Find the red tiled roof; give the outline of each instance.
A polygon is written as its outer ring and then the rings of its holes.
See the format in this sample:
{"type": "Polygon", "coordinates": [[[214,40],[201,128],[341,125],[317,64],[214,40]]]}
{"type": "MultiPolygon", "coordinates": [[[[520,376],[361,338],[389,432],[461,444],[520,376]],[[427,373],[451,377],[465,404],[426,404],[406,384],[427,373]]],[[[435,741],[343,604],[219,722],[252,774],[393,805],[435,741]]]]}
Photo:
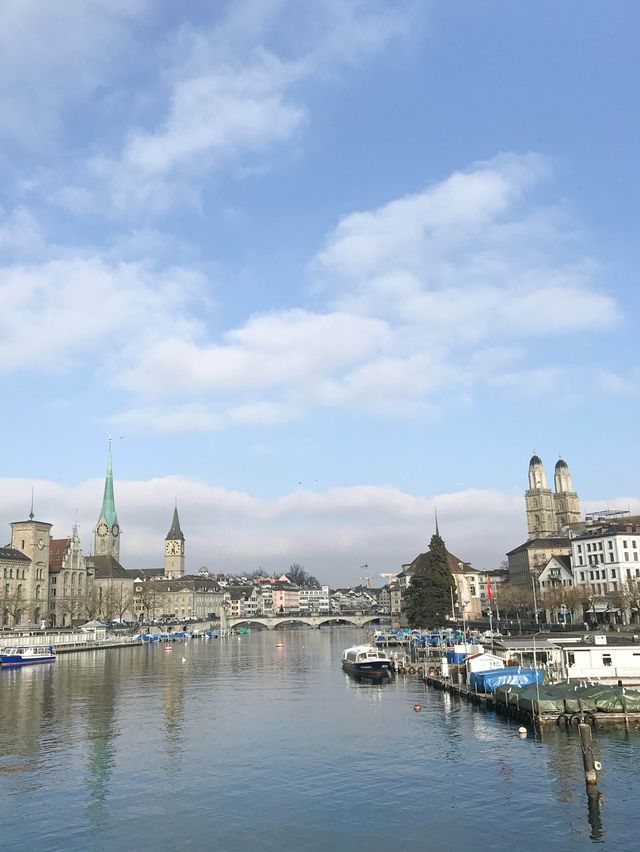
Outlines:
{"type": "Polygon", "coordinates": [[[53,539],[50,541],[49,560],[49,568],[50,572],[56,572],[60,571],[63,565],[64,557],[71,544],[71,538],[66,538],[64,539],[53,539]]]}

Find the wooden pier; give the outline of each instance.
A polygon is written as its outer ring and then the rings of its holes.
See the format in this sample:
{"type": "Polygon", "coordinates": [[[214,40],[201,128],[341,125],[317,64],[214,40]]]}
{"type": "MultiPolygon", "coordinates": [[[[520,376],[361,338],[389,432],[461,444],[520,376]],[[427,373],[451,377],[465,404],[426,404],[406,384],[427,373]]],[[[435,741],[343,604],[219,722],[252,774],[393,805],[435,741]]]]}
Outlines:
{"type": "Polygon", "coordinates": [[[554,724],[565,727],[573,727],[577,729],[580,724],[586,723],[594,727],[611,724],[633,725],[640,728],[640,713],[632,712],[592,712],[587,707],[577,712],[560,713],[556,711],[549,713],[537,713],[495,700],[493,694],[476,692],[463,683],[458,683],[449,678],[445,678],[435,675],[428,674],[423,677],[425,685],[457,696],[462,700],[493,710],[498,714],[524,722],[532,723],[536,725],[547,724],[554,724]]]}

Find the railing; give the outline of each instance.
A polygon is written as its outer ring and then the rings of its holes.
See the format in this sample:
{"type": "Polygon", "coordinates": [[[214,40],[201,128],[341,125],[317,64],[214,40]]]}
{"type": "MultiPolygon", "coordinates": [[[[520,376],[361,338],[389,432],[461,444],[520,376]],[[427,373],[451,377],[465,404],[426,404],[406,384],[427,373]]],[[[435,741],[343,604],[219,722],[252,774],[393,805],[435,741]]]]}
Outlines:
{"type": "Polygon", "coordinates": [[[605,678],[609,679],[614,678],[635,678],[640,679],[640,667],[617,667],[611,666],[591,667],[569,666],[569,677],[573,679],[578,678],[587,678],[600,679],[605,678]]]}
{"type": "Polygon", "coordinates": [[[0,636],[0,650],[9,647],[46,646],[51,645],[55,647],[82,647],[121,644],[125,645],[131,643],[133,637],[129,635],[123,636],[107,636],[96,640],[94,632],[89,633],[79,632],[75,633],[53,634],[40,633],[0,636]]]}

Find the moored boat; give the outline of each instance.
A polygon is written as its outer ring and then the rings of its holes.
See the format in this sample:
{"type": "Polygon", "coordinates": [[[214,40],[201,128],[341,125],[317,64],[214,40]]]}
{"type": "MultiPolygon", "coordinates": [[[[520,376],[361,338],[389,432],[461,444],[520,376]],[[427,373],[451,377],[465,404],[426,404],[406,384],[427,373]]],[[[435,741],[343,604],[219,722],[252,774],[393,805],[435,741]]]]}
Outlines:
{"type": "Polygon", "coordinates": [[[0,666],[2,669],[7,668],[13,668],[40,663],[54,662],[56,658],[56,654],[51,645],[47,646],[25,646],[7,647],[0,650],[0,666]]]}
{"type": "Polygon", "coordinates": [[[342,667],[347,673],[371,678],[376,677],[381,678],[390,675],[392,671],[392,662],[386,651],[380,648],[367,645],[349,647],[342,654],[342,667]]]}

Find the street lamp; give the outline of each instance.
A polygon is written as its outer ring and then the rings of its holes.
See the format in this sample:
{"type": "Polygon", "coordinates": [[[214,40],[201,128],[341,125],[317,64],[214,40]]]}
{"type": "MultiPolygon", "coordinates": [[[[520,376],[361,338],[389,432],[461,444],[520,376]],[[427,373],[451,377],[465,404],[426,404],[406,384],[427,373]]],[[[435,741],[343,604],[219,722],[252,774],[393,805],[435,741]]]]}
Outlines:
{"type": "MultiPolygon", "coordinates": [[[[465,644],[465,650],[466,648],[466,620],[465,609],[468,603],[465,598],[463,593],[461,592],[459,601],[462,618],[463,628],[463,632],[465,644]]],[[[464,567],[462,562],[457,563],[462,575],[464,567]]],[[[461,587],[463,585],[461,582],[461,587]]]]}
{"type": "Polygon", "coordinates": [[[536,626],[539,626],[538,611],[537,599],[536,592],[536,588],[537,578],[534,572],[531,577],[533,593],[534,611],[534,617],[536,626]]]}

